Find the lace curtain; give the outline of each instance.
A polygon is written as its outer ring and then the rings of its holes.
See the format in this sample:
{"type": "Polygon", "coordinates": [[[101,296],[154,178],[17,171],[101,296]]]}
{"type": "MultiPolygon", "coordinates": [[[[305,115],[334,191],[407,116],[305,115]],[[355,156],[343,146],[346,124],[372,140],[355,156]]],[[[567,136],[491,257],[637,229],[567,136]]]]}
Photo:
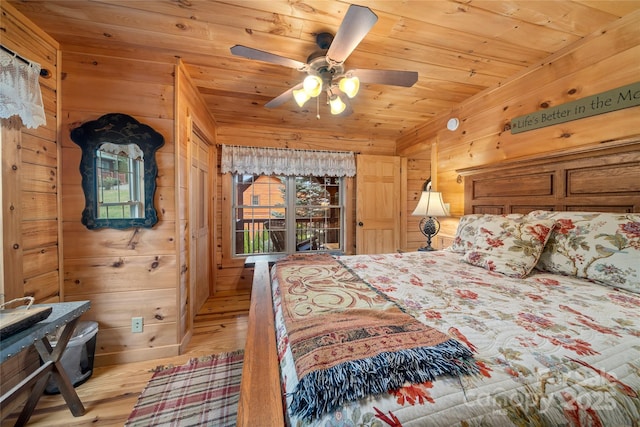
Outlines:
{"type": "Polygon", "coordinates": [[[353,177],[356,173],[355,158],[353,152],[341,152],[268,148],[230,146],[222,145],[222,162],[221,167],[222,173],[256,174],[273,175],[314,176],[344,176],[353,177]]]}
{"type": "Polygon", "coordinates": [[[26,63],[15,55],[0,48],[0,118],[8,118],[15,115],[20,116],[24,125],[29,128],[35,128],[46,123],[46,119],[39,82],[41,66],[33,62],[26,63]]]}
{"type": "Polygon", "coordinates": [[[141,148],[137,144],[133,143],[129,144],[124,144],[104,143],[99,146],[99,150],[106,153],[114,155],[119,156],[127,157],[134,160],[144,160],[144,154],[141,148]]]}

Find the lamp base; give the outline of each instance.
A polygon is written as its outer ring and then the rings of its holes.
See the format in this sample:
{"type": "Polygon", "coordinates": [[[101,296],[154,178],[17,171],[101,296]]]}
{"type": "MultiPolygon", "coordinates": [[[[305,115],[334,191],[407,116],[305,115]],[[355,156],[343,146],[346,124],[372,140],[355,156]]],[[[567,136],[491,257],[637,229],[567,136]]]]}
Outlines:
{"type": "Polygon", "coordinates": [[[421,233],[427,238],[426,246],[418,249],[420,251],[435,251],[436,249],[431,246],[432,239],[438,233],[440,228],[440,224],[436,217],[425,217],[420,221],[419,225],[421,233]]]}

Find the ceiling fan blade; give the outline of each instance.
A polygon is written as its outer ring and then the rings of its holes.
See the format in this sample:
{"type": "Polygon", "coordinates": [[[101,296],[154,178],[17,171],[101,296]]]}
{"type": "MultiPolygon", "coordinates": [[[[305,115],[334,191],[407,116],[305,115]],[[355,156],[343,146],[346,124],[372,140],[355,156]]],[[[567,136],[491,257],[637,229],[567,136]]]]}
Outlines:
{"type": "Polygon", "coordinates": [[[270,101],[264,106],[267,108],[275,108],[279,106],[292,99],[293,99],[293,91],[302,88],[302,83],[301,83],[289,89],[270,101]]]}
{"type": "Polygon", "coordinates": [[[367,7],[352,5],[351,4],[328,50],[326,56],[333,61],[340,63],[344,62],[366,35],[377,21],[378,17],[367,7]]]}
{"type": "Polygon", "coordinates": [[[369,83],[391,85],[407,87],[411,87],[418,79],[418,73],[414,71],[390,70],[360,69],[353,69],[355,70],[350,70],[346,73],[358,77],[361,83],[369,83]]]}
{"type": "Polygon", "coordinates": [[[307,64],[275,54],[240,45],[236,45],[230,48],[230,50],[233,55],[244,57],[250,59],[272,63],[300,70],[306,68],[307,64]]]}

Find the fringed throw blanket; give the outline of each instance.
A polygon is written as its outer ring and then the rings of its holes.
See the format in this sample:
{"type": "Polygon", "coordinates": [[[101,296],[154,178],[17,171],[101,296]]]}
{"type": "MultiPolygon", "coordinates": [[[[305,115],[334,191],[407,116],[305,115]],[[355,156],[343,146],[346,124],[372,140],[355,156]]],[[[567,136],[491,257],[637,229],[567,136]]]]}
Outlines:
{"type": "Polygon", "coordinates": [[[291,406],[294,414],[309,419],[335,409],[346,402],[400,388],[406,383],[420,383],[433,380],[440,375],[460,375],[477,372],[469,349],[446,335],[417,321],[331,256],[322,255],[292,255],[278,262],[276,275],[280,288],[284,321],[299,381],[291,406]]]}

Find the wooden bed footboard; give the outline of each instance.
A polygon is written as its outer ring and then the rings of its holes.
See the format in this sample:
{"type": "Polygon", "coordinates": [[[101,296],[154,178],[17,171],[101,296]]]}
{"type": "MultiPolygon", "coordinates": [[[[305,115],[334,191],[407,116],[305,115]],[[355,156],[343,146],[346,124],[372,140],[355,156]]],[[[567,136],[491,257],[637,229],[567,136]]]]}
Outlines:
{"type": "Polygon", "coordinates": [[[273,309],[269,265],[267,261],[259,261],[255,263],[246,343],[245,348],[237,421],[237,426],[284,426],[284,417],[275,329],[275,323],[273,309]]]}

